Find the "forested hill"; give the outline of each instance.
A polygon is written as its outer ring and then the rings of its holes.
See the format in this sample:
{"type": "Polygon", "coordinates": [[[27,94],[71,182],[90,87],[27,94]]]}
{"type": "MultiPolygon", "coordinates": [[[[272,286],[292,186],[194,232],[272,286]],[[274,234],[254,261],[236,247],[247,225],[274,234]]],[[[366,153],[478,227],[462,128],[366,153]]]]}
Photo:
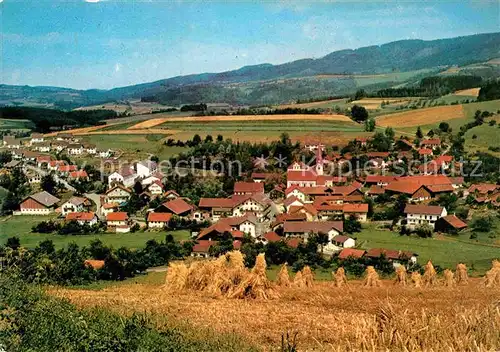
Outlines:
{"type": "Polygon", "coordinates": [[[435,74],[437,69],[444,69],[453,66],[463,66],[474,63],[485,62],[491,59],[500,57],[500,33],[492,33],[429,41],[419,40],[403,40],[377,46],[372,46],[354,49],[336,51],[318,59],[304,59],[278,65],[264,64],[244,67],[236,70],[219,73],[207,73],[174,77],[153,82],[112,89],[107,91],[97,90],[89,90],[83,91],[52,87],[33,87],[0,85],[0,104],[6,104],[17,99],[30,99],[42,103],[55,103],[59,106],[84,105],[99,104],[106,101],[146,97],[151,97],[163,103],[195,103],[201,101],[223,101],[237,103],[262,103],[286,101],[287,99],[301,97],[304,92],[312,95],[331,95],[351,93],[360,87],[359,82],[348,76],[359,74],[378,74],[429,69],[433,70],[429,75],[435,74]],[[343,75],[319,84],[307,82],[307,78],[314,77],[318,75],[343,75]],[[268,83],[267,81],[292,79],[305,77],[305,83],[292,85],[288,82],[268,83]],[[281,94],[276,95],[275,90],[285,88],[281,94]],[[266,80],[265,84],[258,83],[266,80]]]}

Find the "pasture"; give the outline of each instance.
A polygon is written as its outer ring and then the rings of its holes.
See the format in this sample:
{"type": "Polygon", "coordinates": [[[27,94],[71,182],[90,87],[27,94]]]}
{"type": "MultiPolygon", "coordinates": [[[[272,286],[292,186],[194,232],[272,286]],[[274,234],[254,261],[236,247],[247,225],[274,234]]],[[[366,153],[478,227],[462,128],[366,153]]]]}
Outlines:
{"type": "Polygon", "coordinates": [[[28,120],[14,119],[1,118],[0,121],[0,130],[28,130],[32,128],[34,126],[32,122],[28,120]]]}
{"type": "MultiPolygon", "coordinates": [[[[106,244],[118,248],[123,246],[129,248],[138,248],[143,247],[148,240],[153,239],[159,241],[165,239],[167,232],[141,232],[120,234],[110,233],[86,235],[64,235],[31,233],[31,227],[43,221],[54,219],[54,216],[11,216],[13,217],[0,219],[0,243],[4,244],[9,237],[16,236],[20,238],[21,245],[28,248],[33,248],[37,246],[39,242],[47,239],[52,240],[56,248],[61,248],[72,242],[76,243],[80,246],[85,246],[95,239],[99,239],[106,244]]],[[[180,230],[178,231],[169,231],[168,233],[172,234],[176,240],[186,240],[190,238],[189,230],[180,230]]]]}
{"type": "MultiPolygon", "coordinates": [[[[108,148],[118,152],[122,156],[119,158],[134,160],[147,158],[152,155],[156,155],[162,160],[167,159],[185,150],[185,147],[167,146],[163,143],[168,134],[148,134],[146,129],[142,134],[113,134],[113,131],[108,131],[101,134],[94,134],[85,136],[84,140],[90,143],[96,144],[99,148],[106,149],[108,148]]],[[[120,132],[126,132],[129,130],[119,131],[120,132]]]]}

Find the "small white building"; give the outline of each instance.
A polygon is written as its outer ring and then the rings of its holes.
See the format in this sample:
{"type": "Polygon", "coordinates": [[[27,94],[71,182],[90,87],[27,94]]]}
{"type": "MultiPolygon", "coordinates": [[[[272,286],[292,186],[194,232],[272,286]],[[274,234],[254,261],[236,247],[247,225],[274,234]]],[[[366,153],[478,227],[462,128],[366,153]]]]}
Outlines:
{"type": "Polygon", "coordinates": [[[162,183],[158,180],[150,184],[146,187],[146,191],[150,193],[152,195],[159,195],[163,194],[164,187],[162,183]]]}
{"type": "Polygon", "coordinates": [[[111,189],[106,192],[105,197],[106,201],[109,203],[115,203],[120,204],[125,202],[129,200],[132,192],[131,190],[121,185],[117,185],[111,189]]]}
{"type": "Polygon", "coordinates": [[[114,172],[108,176],[108,187],[112,187],[118,184],[121,184],[126,187],[132,187],[135,183],[138,176],[134,171],[133,169],[126,167],[119,172],[114,172]]]}
{"type": "Polygon", "coordinates": [[[113,213],[109,213],[106,217],[107,226],[112,227],[127,226],[128,224],[128,216],[126,212],[111,212],[113,213]]]}
{"type": "Polygon", "coordinates": [[[85,147],[85,152],[90,155],[94,155],[98,152],[97,151],[96,145],[92,144],[87,144],[85,147]]]}
{"type": "Polygon", "coordinates": [[[105,150],[96,150],[96,153],[99,158],[108,158],[112,155],[112,151],[109,149],[105,150]]]}
{"type": "Polygon", "coordinates": [[[447,212],[446,207],[425,205],[407,204],[405,208],[404,213],[406,214],[407,226],[413,229],[420,225],[427,224],[434,229],[436,221],[442,217],[447,216],[447,212]]]}
{"type": "Polygon", "coordinates": [[[43,134],[39,133],[32,133],[31,136],[31,141],[30,139],[31,144],[37,143],[41,143],[44,142],[44,138],[43,134]]]}
{"type": "Polygon", "coordinates": [[[136,164],[136,172],[137,174],[140,178],[144,178],[148,177],[157,172],[157,163],[153,161],[149,160],[143,160],[145,161],[141,161],[136,164]]]}
{"type": "Polygon", "coordinates": [[[82,155],[84,151],[84,148],[82,144],[76,143],[77,144],[72,144],[68,145],[67,150],[70,155],[82,155]]]}
{"type": "Polygon", "coordinates": [[[90,202],[87,198],[81,197],[73,197],[61,205],[61,213],[64,217],[65,216],[70,213],[79,213],[84,212],[85,209],[89,207],[90,203],[90,202]]]}

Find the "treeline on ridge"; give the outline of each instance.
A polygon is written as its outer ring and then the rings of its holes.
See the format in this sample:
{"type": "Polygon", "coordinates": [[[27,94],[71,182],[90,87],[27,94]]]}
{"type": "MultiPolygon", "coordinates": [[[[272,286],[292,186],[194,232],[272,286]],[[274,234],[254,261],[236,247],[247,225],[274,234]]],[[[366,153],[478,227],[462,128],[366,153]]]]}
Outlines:
{"type": "Polygon", "coordinates": [[[110,110],[86,110],[64,111],[52,109],[28,107],[0,107],[0,118],[21,119],[32,121],[35,126],[35,131],[43,133],[55,130],[61,130],[64,126],[73,128],[105,124],[102,120],[117,118],[117,112],[110,110]]]}

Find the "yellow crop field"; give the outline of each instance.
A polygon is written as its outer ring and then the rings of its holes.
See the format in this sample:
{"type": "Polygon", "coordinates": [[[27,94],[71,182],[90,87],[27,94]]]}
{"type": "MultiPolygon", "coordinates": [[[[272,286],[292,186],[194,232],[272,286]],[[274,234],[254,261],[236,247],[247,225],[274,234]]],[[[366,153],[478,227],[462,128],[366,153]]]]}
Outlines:
{"type": "Polygon", "coordinates": [[[350,118],[344,115],[332,114],[319,114],[315,115],[303,114],[285,114],[281,115],[244,115],[222,116],[202,116],[180,117],[175,117],[155,118],[155,125],[168,122],[209,122],[224,121],[235,122],[240,121],[244,122],[253,121],[265,121],[296,120],[305,121],[309,120],[334,121],[338,121],[353,122],[350,118]]]}
{"type": "Polygon", "coordinates": [[[452,105],[448,106],[443,106],[420,109],[379,116],[376,121],[378,126],[387,127],[410,127],[423,125],[427,125],[453,119],[464,118],[464,113],[462,105],[452,105]]]}
{"type": "Polygon", "coordinates": [[[345,99],[341,98],[342,99],[336,99],[319,101],[306,103],[294,104],[287,104],[279,105],[278,108],[283,109],[289,108],[293,108],[310,109],[324,106],[326,104],[342,103],[345,99]]]}
{"type": "Polygon", "coordinates": [[[410,99],[394,98],[365,98],[357,100],[351,102],[350,104],[351,106],[355,105],[362,106],[368,110],[376,110],[381,108],[381,104],[384,102],[391,104],[402,104],[406,103],[410,101],[410,99]]]}
{"type": "Polygon", "coordinates": [[[469,88],[471,89],[460,90],[455,92],[454,95],[463,96],[473,96],[477,97],[479,94],[480,88],[469,88]]]}
{"type": "Polygon", "coordinates": [[[419,288],[397,285],[391,280],[382,280],[379,287],[364,287],[362,281],[350,281],[342,287],[337,287],[330,281],[321,282],[315,281],[311,287],[276,287],[279,298],[266,300],[258,299],[236,299],[221,297],[213,297],[203,292],[181,290],[173,292],[158,284],[128,284],[97,290],[53,289],[50,293],[67,299],[81,307],[105,307],[122,314],[129,315],[135,312],[145,312],[164,317],[172,323],[181,321],[199,329],[212,329],[217,333],[236,333],[245,340],[267,350],[279,344],[282,334],[297,332],[298,350],[367,351],[420,351],[424,350],[443,351],[474,350],[479,351],[496,350],[500,345],[500,313],[496,305],[500,292],[497,288],[487,288],[481,285],[481,279],[470,279],[467,284],[448,288],[440,278],[436,286],[419,288]]]}
{"type": "Polygon", "coordinates": [[[146,128],[150,128],[161,124],[165,122],[165,118],[154,118],[156,119],[152,119],[140,122],[128,128],[128,130],[142,129],[146,128]]]}

